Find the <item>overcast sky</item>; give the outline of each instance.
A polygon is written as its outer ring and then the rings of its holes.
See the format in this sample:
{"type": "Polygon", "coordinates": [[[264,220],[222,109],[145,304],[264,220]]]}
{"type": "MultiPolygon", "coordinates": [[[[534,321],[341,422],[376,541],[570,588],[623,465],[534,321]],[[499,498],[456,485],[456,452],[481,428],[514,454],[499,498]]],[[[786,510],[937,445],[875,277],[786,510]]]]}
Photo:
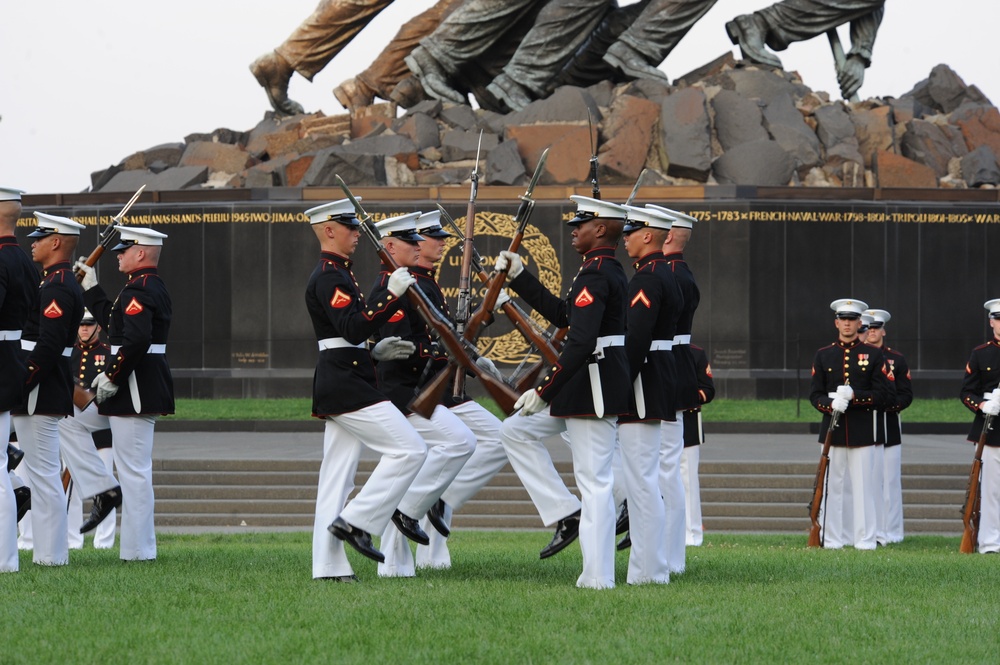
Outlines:
{"type": "MultiPolygon", "coordinates": [[[[319,0],[174,0],[160,3],[119,0],[41,0],[9,1],[0,15],[0,184],[39,193],[76,192],[89,188],[91,172],[115,164],[136,151],[224,126],[238,131],[252,128],[269,108],[264,94],[247,69],[251,60],[276,46],[313,10],[319,0]]],[[[889,0],[861,97],[901,95],[941,63],[949,64],[968,84],[977,84],[994,103],[1000,103],[1000,57],[995,46],[1000,3],[983,0],[889,0]]],[[[337,83],[365,68],[403,22],[432,4],[433,0],[398,0],[375,19],[312,83],[295,75],[289,93],[309,110],[333,115],[343,111],[330,92],[337,83]]],[[[660,67],[673,79],[729,51],[738,52],[725,35],[724,23],[738,14],[771,4],[756,0],[719,0],[660,67]]],[[[787,70],[799,70],[806,85],[839,96],[827,39],[817,38],[779,53],[787,70]]],[[[849,49],[847,26],[841,27],[841,38],[849,49]]]]}

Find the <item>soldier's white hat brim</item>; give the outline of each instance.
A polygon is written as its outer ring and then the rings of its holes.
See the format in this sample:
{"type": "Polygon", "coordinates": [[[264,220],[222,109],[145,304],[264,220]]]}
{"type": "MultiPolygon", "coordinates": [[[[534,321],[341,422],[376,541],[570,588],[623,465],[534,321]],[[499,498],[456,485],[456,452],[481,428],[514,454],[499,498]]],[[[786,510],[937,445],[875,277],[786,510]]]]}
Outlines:
{"type": "Polygon", "coordinates": [[[78,223],[69,218],[40,212],[34,212],[37,222],[37,226],[35,230],[27,235],[28,237],[35,238],[40,238],[55,234],[80,236],[80,231],[86,227],[82,224],[78,223]]]}
{"type": "Polygon", "coordinates": [[[441,224],[441,212],[437,210],[420,214],[416,224],[416,232],[420,235],[429,238],[443,238],[452,237],[452,234],[445,230],[441,224]]]}
{"type": "Polygon", "coordinates": [[[149,228],[125,226],[118,225],[114,227],[120,234],[120,242],[112,248],[112,251],[122,251],[133,245],[148,246],[163,246],[163,239],[169,237],[165,234],[149,228]]]}
{"type": "MultiPolygon", "coordinates": [[[[337,222],[347,226],[356,227],[360,226],[360,222],[356,216],[356,212],[351,200],[345,198],[308,209],[305,214],[310,220],[310,224],[313,225],[328,222],[337,222]]],[[[361,197],[355,197],[360,202],[361,197]]]]}
{"type": "Polygon", "coordinates": [[[830,308],[835,312],[837,316],[848,315],[855,315],[851,318],[861,318],[864,311],[868,309],[868,305],[862,301],[854,299],[839,299],[834,301],[830,304],[830,308]]]}
{"type": "Polygon", "coordinates": [[[626,212],[623,205],[579,195],[571,195],[570,198],[577,206],[576,216],[567,223],[571,225],[575,225],[596,219],[610,219],[625,220],[626,212]]]}
{"type": "Polygon", "coordinates": [[[13,188],[0,187],[0,202],[5,201],[21,201],[22,195],[26,193],[25,191],[19,189],[13,188]]]}
{"type": "Polygon", "coordinates": [[[674,227],[692,229],[694,224],[698,220],[694,217],[686,214],[666,207],[653,204],[646,204],[646,207],[669,215],[673,219],[672,223],[674,227]]]}
{"type": "Polygon", "coordinates": [[[872,323],[882,327],[891,320],[891,316],[888,311],[880,309],[868,309],[863,313],[872,318],[872,323]]]}
{"type": "Polygon", "coordinates": [[[1000,318],[1000,299],[994,299],[988,301],[984,303],[984,307],[988,312],[990,318],[1000,318]]]}
{"type": "Polygon", "coordinates": [[[673,221],[672,217],[663,212],[648,208],[644,208],[628,205],[624,205],[627,217],[623,233],[630,233],[642,228],[653,228],[663,230],[668,230],[671,228],[673,221]]]}
{"type": "Polygon", "coordinates": [[[409,242],[419,242],[425,238],[416,232],[416,223],[421,214],[417,212],[399,216],[387,218],[375,224],[381,238],[393,238],[403,240],[409,242]]]}

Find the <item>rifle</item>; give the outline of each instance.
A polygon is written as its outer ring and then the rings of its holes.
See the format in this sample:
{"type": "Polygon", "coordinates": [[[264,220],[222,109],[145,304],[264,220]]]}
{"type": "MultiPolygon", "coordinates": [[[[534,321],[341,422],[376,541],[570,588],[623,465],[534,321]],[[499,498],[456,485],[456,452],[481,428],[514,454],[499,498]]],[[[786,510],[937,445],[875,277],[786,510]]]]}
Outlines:
{"type": "Polygon", "coordinates": [[[972,465],[966,494],[965,503],[962,510],[964,527],[960,547],[960,553],[974,553],[978,539],[981,494],[980,479],[982,467],[982,454],[988,434],[992,427],[993,416],[986,414],[982,431],[979,437],[972,465]]]}
{"type": "Polygon", "coordinates": [[[807,547],[821,547],[823,543],[820,536],[819,512],[826,489],[826,480],[829,462],[829,455],[832,439],[832,435],[841,414],[837,411],[833,411],[828,429],[826,433],[823,448],[818,466],[814,484],[813,495],[808,507],[810,519],[812,523],[807,542],[807,547]]]}
{"type": "MultiPolygon", "coordinates": [[[[406,294],[412,304],[427,324],[432,334],[442,341],[453,363],[473,373],[483,384],[488,393],[506,413],[512,412],[514,404],[519,397],[507,384],[480,368],[475,361],[480,355],[474,345],[457,333],[454,326],[433,304],[416,283],[407,288],[406,294]]],[[[341,177],[336,174],[335,179],[352,203],[361,221],[361,232],[373,246],[382,262],[386,264],[390,269],[395,270],[398,266],[382,245],[379,234],[371,220],[371,216],[367,214],[341,177]]],[[[437,404],[410,405],[411,410],[426,418],[430,418],[437,404]]]]}
{"type": "Polygon", "coordinates": [[[594,131],[592,123],[592,116],[588,107],[588,124],[592,155],[590,159],[590,172],[589,176],[592,187],[592,198],[600,200],[601,197],[598,179],[598,158],[596,149],[594,131]]]}
{"type": "MultiPolygon", "coordinates": [[[[479,178],[478,169],[482,136],[481,129],[476,158],[471,175],[470,195],[467,207],[462,261],[460,269],[458,297],[455,316],[455,325],[458,335],[465,338],[465,330],[470,317],[471,281],[473,242],[475,230],[476,201],[479,178]]],[[[463,399],[465,392],[465,373],[458,370],[455,374],[453,385],[453,396],[456,400],[463,399]]]]}
{"type": "MultiPolygon", "coordinates": [[[[556,360],[549,360],[547,356],[544,356],[527,369],[514,383],[515,390],[522,393],[534,387],[538,376],[543,367],[549,364],[554,364],[556,360]]],[[[557,329],[550,340],[551,345],[556,349],[561,349],[563,341],[568,333],[569,328],[566,327],[557,329]]]]}
{"type": "MultiPolygon", "coordinates": [[[[125,205],[119,213],[113,217],[109,223],[101,233],[98,245],[84,261],[85,265],[92,267],[97,264],[107,247],[111,245],[117,235],[115,227],[120,224],[124,217],[140,196],[147,185],[143,184],[135,193],[125,205]]],[[[82,282],[84,274],[82,270],[74,272],[78,282],[82,282]]]]}

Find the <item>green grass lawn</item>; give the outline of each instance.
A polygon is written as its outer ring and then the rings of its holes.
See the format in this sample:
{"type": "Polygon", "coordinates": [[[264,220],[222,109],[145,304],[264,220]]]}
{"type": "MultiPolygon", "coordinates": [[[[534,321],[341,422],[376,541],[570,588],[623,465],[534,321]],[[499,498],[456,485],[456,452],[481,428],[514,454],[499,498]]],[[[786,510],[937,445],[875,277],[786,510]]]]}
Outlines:
{"type": "Polygon", "coordinates": [[[709,535],[702,548],[688,548],[688,571],[665,586],[625,586],[626,553],[617,555],[618,588],[600,591],[575,589],[582,561],[577,545],[545,562],[536,557],[548,533],[456,532],[451,538],[452,570],[420,572],[412,579],[379,579],[373,562],[349,554],[362,583],[350,586],[310,580],[310,533],[160,536],[157,562],[120,563],[116,550],[72,552],[70,567],[39,568],[22,552],[20,573],[0,575],[4,645],[0,661],[4,663],[498,663],[996,663],[1000,644],[1000,557],[958,554],[958,538],[924,536],[872,552],[808,550],[802,536],[709,535]]]}
{"type": "MultiPolygon", "coordinates": [[[[176,418],[195,420],[306,420],[310,418],[311,400],[307,398],[297,399],[222,399],[208,400],[178,399],[176,418]]],[[[702,414],[706,422],[818,422],[820,416],[807,400],[748,400],[718,399],[706,406],[702,414]]],[[[958,399],[950,400],[917,400],[903,414],[904,422],[971,422],[971,414],[961,404],[958,399]]],[[[492,401],[485,398],[482,403],[499,415],[492,401]]]]}

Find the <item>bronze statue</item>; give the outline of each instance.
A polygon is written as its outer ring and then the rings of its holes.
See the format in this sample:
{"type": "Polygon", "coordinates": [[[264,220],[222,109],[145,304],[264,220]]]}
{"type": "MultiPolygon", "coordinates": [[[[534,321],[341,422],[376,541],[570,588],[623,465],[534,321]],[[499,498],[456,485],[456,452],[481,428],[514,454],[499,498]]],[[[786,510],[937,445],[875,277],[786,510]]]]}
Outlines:
{"type": "MultiPolygon", "coordinates": [[[[765,45],[776,51],[784,50],[792,43],[805,40],[834,30],[842,24],[850,21],[851,48],[842,62],[837,62],[838,80],[844,99],[852,98],[864,82],[864,69],[870,66],[873,44],[884,13],[884,0],[784,0],[752,14],[741,15],[726,24],[726,29],[733,43],[739,45],[744,59],[778,68],[783,67],[780,59],[765,49],[765,45]]],[[[836,54],[839,43],[835,31],[830,38],[836,54]]]]}

